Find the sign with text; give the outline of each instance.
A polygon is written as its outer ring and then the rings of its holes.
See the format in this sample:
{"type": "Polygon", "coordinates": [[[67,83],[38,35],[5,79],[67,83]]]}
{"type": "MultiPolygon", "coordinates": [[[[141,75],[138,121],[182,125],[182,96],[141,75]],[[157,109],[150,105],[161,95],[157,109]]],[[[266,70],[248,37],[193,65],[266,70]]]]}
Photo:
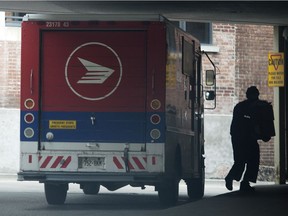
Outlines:
{"type": "Polygon", "coordinates": [[[284,86],[284,53],[269,53],[268,56],[268,86],[271,87],[280,87],[284,86]]]}
{"type": "Polygon", "coordinates": [[[76,129],[76,121],[74,120],[49,120],[49,129],[76,129]]]}

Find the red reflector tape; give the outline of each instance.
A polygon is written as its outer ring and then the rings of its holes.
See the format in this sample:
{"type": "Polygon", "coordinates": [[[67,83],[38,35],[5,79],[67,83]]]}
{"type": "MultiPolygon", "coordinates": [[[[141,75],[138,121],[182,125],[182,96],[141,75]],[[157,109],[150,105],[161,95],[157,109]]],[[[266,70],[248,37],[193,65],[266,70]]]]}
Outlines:
{"type": "Polygon", "coordinates": [[[28,163],[32,163],[32,155],[29,155],[28,158],[28,163]]]}
{"type": "Polygon", "coordinates": [[[152,157],[152,165],[156,165],[156,157],[152,157]]]}
{"type": "Polygon", "coordinates": [[[39,156],[39,162],[40,168],[44,169],[45,167],[46,169],[49,168],[54,169],[59,168],[63,168],[63,169],[67,168],[71,161],[72,161],[72,157],[70,156],[69,156],[65,158],[65,156],[50,156],[42,157],[44,156],[39,156]]]}
{"type": "MultiPolygon", "coordinates": [[[[147,165],[147,157],[137,156],[131,156],[133,157],[129,158],[128,165],[129,169],[132,170],[145,170],[147,165]]],[[[113,158],[113,162],[117,169],[125,169],[125,159],[124,157],[120,157],[114,156],[113,158]]]]}

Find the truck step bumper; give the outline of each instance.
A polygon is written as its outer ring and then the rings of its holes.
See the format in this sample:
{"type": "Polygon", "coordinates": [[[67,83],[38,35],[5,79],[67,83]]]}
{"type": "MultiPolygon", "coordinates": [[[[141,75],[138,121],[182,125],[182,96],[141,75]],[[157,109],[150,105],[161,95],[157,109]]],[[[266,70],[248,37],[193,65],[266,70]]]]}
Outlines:
{"type": "Polygon", "coordinates": [[[117,173],[89,173],[71,172],[67,173],[51,172],[18,172],[18,181],[28,181],[51,182],[64,182],[69,183],[92,182],[121,182],[129,184],[130,183],[138,183],[145,182],[145,184],[153,184],[161,182],[163,178],[163,173],[155,173],[151,174],[143,173],[127,173],[123,174],[117,173]]]}

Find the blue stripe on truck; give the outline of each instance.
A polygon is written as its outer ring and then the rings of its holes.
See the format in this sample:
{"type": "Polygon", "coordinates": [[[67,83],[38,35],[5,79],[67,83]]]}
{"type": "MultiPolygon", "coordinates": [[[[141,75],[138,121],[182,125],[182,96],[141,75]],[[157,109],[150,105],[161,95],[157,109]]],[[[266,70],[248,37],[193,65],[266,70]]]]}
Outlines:
{"type": "Polygon", "coordinates": [[[21,141],[38,141],[38,119],[42,119],[40,123],[41,132],[40,139],[42,141],[48,141],[45,135],[49,132],[53,133],[54,137],[51,141],[58,142],[83,142],[87,141],[106,142],[114,142],[140,143],[151,142],[150,131],[153,129],[159,129],[161,133],[161,137],[153,142],[164,142],[164,130],[165,126],[164,117],[164,113],[156,113],[161,117],[161,121],[159,124],[155,125],[150,122],[150,118],[153,113],[137,112],[103,112],[99,113],[83,112],[42,112],[39,118],[37,112],[33,113],[36,117],[34,122],[32,124],[28,124],[22,120],[27,112],[22,111],[21,114],[21,141]],[[26,138],[24,135],[24,129],[31,126],[35,131],[35,135],[31,138],[26,138]],[[53,126],[51,128],[51,121],[49,129],[49,120],[52,121],[53,126]],[[72,127],[67,126],[68,122],[72,127]],[[54,125],[59,124],[58,128],[54,125]]]}

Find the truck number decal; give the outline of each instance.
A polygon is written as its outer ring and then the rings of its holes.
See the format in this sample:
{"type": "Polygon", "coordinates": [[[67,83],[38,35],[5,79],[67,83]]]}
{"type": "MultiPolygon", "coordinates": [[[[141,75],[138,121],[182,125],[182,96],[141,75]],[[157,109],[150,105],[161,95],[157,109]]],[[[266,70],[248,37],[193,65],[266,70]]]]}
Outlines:
{"type": "Polygon", "coordinates": [[[66,21],[67,22],[53,21],[47,21],[46,23],[46,27],[49,28],[58,28],[62,27],[67,28],[70,26],[70,22],[66,21]]]}
{"type": "Polygon", "coordinates": [[[46,27],[50,28],[53,27],[61,27],[61,22],[57,22],[47,21],[46,23],[46,27]]]}

